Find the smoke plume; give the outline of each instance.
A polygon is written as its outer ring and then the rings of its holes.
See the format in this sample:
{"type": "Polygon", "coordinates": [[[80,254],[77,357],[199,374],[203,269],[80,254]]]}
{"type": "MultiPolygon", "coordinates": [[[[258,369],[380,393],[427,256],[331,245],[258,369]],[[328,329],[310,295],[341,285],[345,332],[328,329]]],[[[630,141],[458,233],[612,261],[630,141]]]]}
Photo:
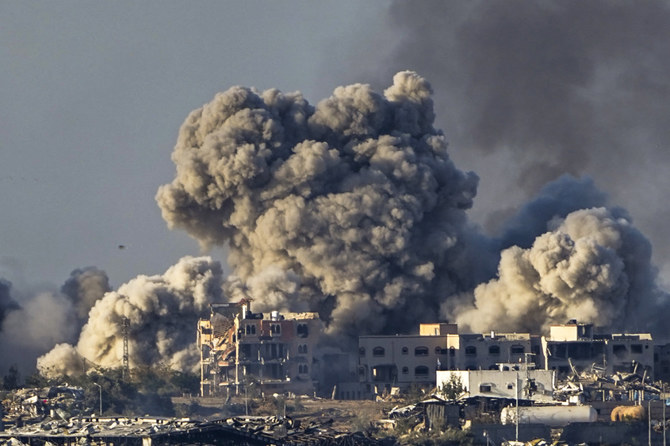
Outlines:
{"type": "Polygon", "coordinates": [[[446,296],[466,286],[471,279],[465,247],[466,212],[475,197],[478,177],[455,168],[448,155],[445,136],[433,127],[434,116],[431,86],[414,72],[399,72],[382,95],[362,83],[336,88],[332,96],[313,107],[298,93],[284,94],[274,89],[263,92],[237,86],[217,95],[211,102],[192,112],[182,125],[172,158],[177,168],[176,179],[158,190],[157,201],[170,228],[184,229],[204,246],[228,245],[235,277],[228,287],[231,294],[253,297],[255,309],[318,310],[333,333],[387,332],[433,318],[439,307],[436,296],[446,296]]]}
{"type": "Polygon", "coordinates": [[[467,295],[445,302],[443,309],[447,314],[455,314],[459,324],[465,328],[478,332],[494,329],[508,331],[527,331],[533,333],[547,333],[549,325],[575,319],[604,327],[658,332],[658,324],[667,319],[669,304],[668,295],[655,287],[655,272],[650,263],[652,245],[633,225],[624,211],[593,208],[572,212],[565,217],[548,221],[548,232],[537,237],[528,249],[514,246],[502,251],[497,278],[478,286],[474,291],[474,305],[467,295]]]}
{"type": "MultiPolygon", "coordinates": [[[[198,351],[195,345],[195,329],[198,318],[206,315],[209,303],[221,301],[222,271],[220,264],[206,257],[197,258],[185,257],[161,275],[151,276],[140,275],[113,291],[107,292],[90,310],[88,320],[75,344],[61,343],[37,360],[38,369],[44,376],[71,375],[81,374],[92,365],[103,367],[119,367],[123,364],[124,318],[128,320],[128,346],[130,367],[163,364],[177,370],[192,371],[198,367],[198,351]]],[[[97,271],[89,271],[96,287],[107,283],[98,276],[97,271]]]]}
{"type": "Polygon", "coordinates": [[[88,312],[93,305],[109,289],[107,276],[104,272],[92,267],[74,270],[70,277],[61,288],[60,292],[48,289],[28,290],[13,290],[9,282],[0,280],[0,374],[12,365],[17,365],[24,376],[33,372],[36,358],[48,351],[57,343],[74,342],[78,338],[80,331],[87,319],[88,312]]]}

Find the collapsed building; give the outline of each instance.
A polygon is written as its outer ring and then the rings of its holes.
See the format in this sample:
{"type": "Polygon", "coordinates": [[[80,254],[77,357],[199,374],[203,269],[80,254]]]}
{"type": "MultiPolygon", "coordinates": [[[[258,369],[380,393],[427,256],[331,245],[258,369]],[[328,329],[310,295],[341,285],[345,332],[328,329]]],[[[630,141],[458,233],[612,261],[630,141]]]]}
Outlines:
{"type": "Polygon", "coordinates": [[[212,304],[209,319],[199,319],[197,327],[197,344],[200,351],[201,396],[228,395],[233,391],[237,394],[241,387],[246,390],[254,384],[262,392],[288,392],[306,394],[314,391],[317,379],[313,366],[315,349],[324,327],[317,313],[281,313],[273,310],[268,319],[261,313],[252,313],[249,300],[243,300],[237,303],[212,304]]]}

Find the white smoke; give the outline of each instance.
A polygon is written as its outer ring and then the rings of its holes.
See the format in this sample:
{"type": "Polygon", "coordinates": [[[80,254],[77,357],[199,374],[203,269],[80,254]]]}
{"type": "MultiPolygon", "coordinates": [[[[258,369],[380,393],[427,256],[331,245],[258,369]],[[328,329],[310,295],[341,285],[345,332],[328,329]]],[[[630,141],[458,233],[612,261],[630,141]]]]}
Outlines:
{"type": "Polygon", "coordinates": [[[151,276],[139,276],[113,291],[106,293],[90,310],[88,322],[84,327],[75,345],[61,344],[37,360],[38,369],[44,376],[54,376],[62,374],[75,375],[84,372],[87,362],[103,367],[118,367],[122,366],[124,318],[128,319],[128,332],[129,362],[131,367],[146,365],[163,364],[180,371],[193,371],[198,365],[197,350],[195,343],[195,329],[198,318],[206,314],[210,303],[221,301],[222,272],[220,264],[207,257],[185,257],[161,275],[151,276]]]}
{"type": "Polygon", "coordinates": [[[559,218],[549,222],[548,232],[539,236],[527,250],[514,245],[502,252],[497,278],[475,288],[473,303],[468,294],[446,301],[442,308],[445,313],[455,317],[458,323],[465,328],[479,333],[491,329],[511,331],[547,332],[549,325],[573,319],[608,327],[649,330],[665,318],[669,297],[654,286],[655,273],[650,263],[651,245],[621,211],[602,208],[593,208],[572,212],[563,219],[559,218]]]}
{"type": "Polygon", "coordinates": [[[312,108],[299,93],[284,94],[274,89],[262,92],[238,86],[216,96],[213,101],[192,112],[181,127],[172,158],[178,168],[175,181],[158,189],[157,201],[170,228],[184,229],[206,247],[226,244],[230,250],[229,262],[237,275],[231,291],[255,298],[254,307],[262,311],[279,307],[295,311],[307,309],[318,311],[329,323],[330,333],[357,333],[389,331],[435,317],[440,298],[461,289],[471,276],[465,246],[465,210],[472,205],[478,180],[475,174],[458,171],[449,158],[445,136],[433,127],[432,89],[426,80],[411,71],[395,74],[392,85],[381,96],[366,85],[357,84],[336,88],[332,96],[312,108]]]}

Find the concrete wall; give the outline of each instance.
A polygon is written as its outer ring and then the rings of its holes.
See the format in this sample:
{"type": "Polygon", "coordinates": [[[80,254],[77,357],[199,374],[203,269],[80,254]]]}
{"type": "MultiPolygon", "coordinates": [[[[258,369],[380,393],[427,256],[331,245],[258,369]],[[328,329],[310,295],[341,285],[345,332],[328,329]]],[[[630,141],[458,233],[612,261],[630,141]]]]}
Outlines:
{"type": "MultiPolygon", "coordinates": [[[[487,444],[487,434],[490,443],[498,445],[505,441],[514,440],[516,427],[513,425],[487,424],[474,424],[470,427],[470,431],[473,435],[475,444],[487,444]]],[[[534,439],[541,438],[551,440],[551,431],[548,426],[539,424],[526,424],[519,427],[519,441],[530,441],[534,439]]]]}

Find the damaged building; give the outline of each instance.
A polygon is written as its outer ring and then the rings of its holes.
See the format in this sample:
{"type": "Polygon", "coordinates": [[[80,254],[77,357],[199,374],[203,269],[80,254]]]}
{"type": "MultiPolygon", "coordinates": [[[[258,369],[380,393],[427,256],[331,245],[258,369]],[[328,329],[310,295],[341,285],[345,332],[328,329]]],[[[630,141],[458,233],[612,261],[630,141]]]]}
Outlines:
{"type": "Polygon", "coordinates": [[[201,396],[228,394],[232,391],[239,393],[241,386],[255,384],[261,391],[278,392],[313,393],[316,382],[313,367],[315,349],[324,327],[317,313],[281,313],[273,310],[268,317],[261,313],[252,313],[249,299],[236,303],[212,305],[209,319],[199,319],[197,329],[197,343],[201,356],[201,396]]]}
{"type": "MultiPolygon", "coordinates": [[[[492,332],[483,334],[459,333],[457,325],[445,323],[421,324],[418,335],[368,336],[359,336],[359,369],[360,393],[370,397],[390,392],[392,388],[406,389],[413,385],[435,386],[437,380],[437,372],[445,370],[462,370],[518,371],[525,363],[537,373],[543,370],[555,372],[558,378],[577,375],[585,371],[609,375],[617,373],[638,373],[652,379],[654,375],[654,347],[651,335],[647,333],[629,334],[595,333],[592,325],[571,320],[567,323],[550,326],[550,336],[543,336],[526,333],[502,333],[492,332]]],[[[656,363],[661,364],[666,355],[666,350],[656,348],[656,363]]],[[[550,381],[551,372],[545,378],[550,381]]]]}
{"type": "Polygon", "coordinates": [[[545,368],[557,371],[562,376],[580,373],[584,371],[592,371],[611,376],[615,373],[645,373],[650,378],[654,377],[654,347],[652,338],[649,333],[632,334],[602,334],[594,333],[594,325],[577,323],[574,319],[565,324],[550,326],[550,336],[542,338],[545,368]]]}

